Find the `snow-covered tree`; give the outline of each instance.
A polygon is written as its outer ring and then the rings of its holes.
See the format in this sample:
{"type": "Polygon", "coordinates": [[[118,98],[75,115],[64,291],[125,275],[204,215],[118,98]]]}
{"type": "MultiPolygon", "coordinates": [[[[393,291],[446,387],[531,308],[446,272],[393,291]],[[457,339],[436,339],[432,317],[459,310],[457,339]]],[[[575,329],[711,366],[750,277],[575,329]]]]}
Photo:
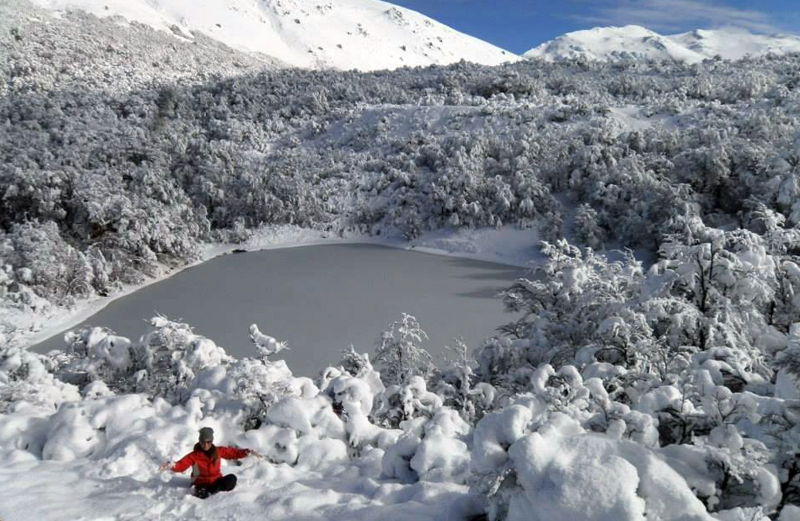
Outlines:
{"type": "Polygon", "coordinates": [[[378,338],[374,361],[381,369],[381,377],[386,385],[406,385],[413,376],[420,376],[425,379],[432,375],[434,368],[431,355],[420,344],[428,338],[414,316],[403,313],[402,320],[392,323],[389,329],[383,331],[378,338]]]}

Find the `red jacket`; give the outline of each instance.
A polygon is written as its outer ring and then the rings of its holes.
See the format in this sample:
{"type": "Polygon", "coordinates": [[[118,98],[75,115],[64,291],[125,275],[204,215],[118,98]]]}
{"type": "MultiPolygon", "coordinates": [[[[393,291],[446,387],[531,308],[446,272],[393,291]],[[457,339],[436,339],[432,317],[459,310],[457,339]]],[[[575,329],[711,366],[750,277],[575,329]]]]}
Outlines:
{"type": "Polygon", "coordinates": [[[222,477],[221,470],[221,459],[240,459],[245,457],[250,454],[250,450],[223,446],[217,447],[219,459],[215,462],[201,450],[195,450],[185,456],[175,463],[171,470],[175,472],[182,472],[193,466],[192,479],[193,485],[207,485],[211,484],[222,477]]]}

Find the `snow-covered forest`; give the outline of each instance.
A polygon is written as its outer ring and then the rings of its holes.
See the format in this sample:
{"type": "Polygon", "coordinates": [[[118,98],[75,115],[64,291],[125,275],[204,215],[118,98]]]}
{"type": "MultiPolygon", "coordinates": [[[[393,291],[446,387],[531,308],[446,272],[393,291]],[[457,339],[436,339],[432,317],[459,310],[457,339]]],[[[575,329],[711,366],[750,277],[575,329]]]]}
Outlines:
{"type": "Polygon", "coordinates": [[[77,508],[48,476],[67,472],[88,497],[89,519],[212,518],[214,512],[154,475],[158,464],[189,449],[200,426],[214,426],[227,440],[262,451],[268,462],[241,467],[243,493],[220,501],[243,520],[270,508],[270,518],[333,519],[387,518],[523,520],[800,520],[800,55],[683,64],[648,62],[527,61],[495,67],[468,64],[367,73],[276,69],[207,41],[207,55],[139,25],[153,48],[135,51],[109,25],[74,13],[38,32],[29,19],[9,13],[0,24],[0,319],[0,475],[44,480],[61,492],[49,503],[21,490],[26,479],[0,488],[0,517],[55,519],[77,508]],[[46,316],[194,261],[203,244],[243,241],[262,226],[279,224],[350,234],[412,239],[428,231],[489,227],[537,228],[545,261],[502,293],[503,304],[522,318],[499,327],[482,346],[453,345],[451,363],[438,370],[420,344],[425,335],[415,317],[406,314],[379,335],[377,344],[344,351],[339,367],[321,368],[318,379],[295,378],[283,362],[270,360],[279,343],[255,329],[253,358],[233,359],[212,341],[193,334],[190,325],[155,316],[141,338],[131,341],[98,327],[69,334],[65,352],[42,355],[27,351],[20,316],[46,316]],[[75,25],[93,35],[83,42],[69,37],[75,25]],[[101,482],[111,482],[112,492],[95,493],[101,482]],[[140,500],[115,499],[135,491],[140,500]]]}

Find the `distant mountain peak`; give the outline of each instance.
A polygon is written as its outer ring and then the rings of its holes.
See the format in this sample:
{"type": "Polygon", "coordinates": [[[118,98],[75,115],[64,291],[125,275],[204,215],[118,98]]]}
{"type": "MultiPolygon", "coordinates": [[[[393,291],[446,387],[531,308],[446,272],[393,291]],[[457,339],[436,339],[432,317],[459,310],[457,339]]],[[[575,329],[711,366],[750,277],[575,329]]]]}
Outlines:
{"type": "Polygon", "coordinates": [[[49,0],[30,0],[36,5],[53,11],[80,10],[89,12],[99,17],[120,16],[185,38],[199,32],[236,50],[265,55],[296,67],[370,70],[452,63],[462,60],[491,65],[520,59],[516,55],[450,28],[414,11],[378,0],[49,0]]]}
{"type": "Polygon", "coordinates": [[[740,28],[729,27],[715,30],[697,29],[686,33],[664,36],[636,24],[619,27],[601,27],[567,33],[532,49],[522,55],[528,58],[536,58],[552,61],[581,57],[597,61],[615,61],[625,59],[641,59],[668,60],[693,63],[717,56],[733,60],[742,58],[748,55],[755,56],[771,53],[782,54],[800,51],[800,37],[788,35],[759,35],[740,28]]]}

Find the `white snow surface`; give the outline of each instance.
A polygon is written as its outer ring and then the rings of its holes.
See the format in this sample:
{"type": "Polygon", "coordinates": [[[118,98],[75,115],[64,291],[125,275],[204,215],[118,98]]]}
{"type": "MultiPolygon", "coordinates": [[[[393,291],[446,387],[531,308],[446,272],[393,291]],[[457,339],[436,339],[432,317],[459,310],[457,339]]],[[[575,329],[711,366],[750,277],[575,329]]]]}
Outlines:
{"type": "MultiPolygon", "coordinates": [[[[466,485],[470,470],[489,474],[510,465],[516,470],[519,489],[510,501],[508,519],[553,521],[579,519],[602,521],[657,520],[713,521],[692,491],[698,480],[690,482],[675,469],[691,466],[693,454],[680,446],[666,454],[632,441],[587,432],[577,421],[559,412],[547,419],[545,401],[534,395],[481,419],[470,436],[470,426],[438,400],[430,417],[420,416],[401,422],[399,430],[371,424],[365,414],[380,388],[371,387],[377,373],[368,365],[355,377],[329,367],[318,388],[305,378],[294,378],[284,362],[263,363],[247,358],[227,367],[213,365],[197,372],[188,399],[178,405],[142,394],[114,394],[99,380],[82,389],[82,397],[47,378],[49,374],[28,377],[28,383],[54,391],[49,402],[18,401],[11,410],[0,414],[0,518],[6,521],[92,520],[96,521],[204,519],[270,520],[465,520],[482,512],[482,501],[466,485]],[[237,490],[201,500],[192,496],[188,476],[156,471],[160,463],[174,461],[191,450],[201,426],[214,428],[216,444],[246,447],[265,457],[248,456],[238,465],[224,461],[222,472],[237,474],[237,490]],[[289,394],[271,405],[261,427],[243,432],[241,422],[246,399],[234,391],[243,372],[258,368],[261,389],[286,382],[289,394]],[[332,408],[333,400],[341,404],[345,414],[338,416],[332,408]]],[[[548,365],[531,378],[541,383],[555,373],[548,365]]],[[[408,384],[421,394],[429,394],[421,377],[408,384]]],[[[576,369],[567,367],[557,374],[581,381],[576,369]]]]}
{"type": "MultiPolygon", "coordinates": [[[[101,410],[108,410],[113,401],[128,400],[114,420],[121,422],[117,433],[106,433],[102,455],[68,461],[41,460],[26,450],[2,447],[0,453],[5,463],[0,469],[0,477],[5,485],[0,497],[0,515],[4,521],[41,520],[118,520],[235,519],[244,521],[262,519],[326,520],[365,519],[449,519],[449,511],[459,509],[458,503],[464,503],[465,486],[449,483],[419,483],[403,486],[389,480],[378,481],[381,475],[381,449],[370,450],[357,461],[349,462],[344,442],[329,438],[313,440],[306,437],[304,450],[311,467],[301,459],[296,467],[247,457],[241,466],[223,462],[223,473],[234,472],[239,478],[236,490],[202,501],[192,496],[188,477],[157,473],[155,467],[163,460],[178,457],[191,450],[198,418],[157,403],[148,405],[142,400],[129,396],[99,400],[101,410]]],[[[223,443],[235,443],[267,452],[260,444],[277,443],[281,435],[295,432],[289,429],[266,428],[236,437],[223,437],[223,443]]],[[[98,431],[88,425],[64,433],[55,443],[70,443],[98,431]]],[[[223,425],[207,420],[203,425],[214,425],[218,439],[225,431],[223,425]]],[[[89,422],[94,422],[98,411],[92,411],[89,422]]]]}
{"type": "Polygon", "coordinates": [[[193,32],[200,32],[234,49],[269,56],[295,67],[373,70],[452,63],[463,60],[489,65],[518,60],[518,56],[478,39],[456,31],[417,12],[377,0],[31,0],[38,6],[58,12],[69,10],[83,10],[100,17],[118,16],[191,40],[193,32]]]}
{"type": "MultiPolygon", "coordinates": [[[[283,361],[264,365],[245,359],[237,367],[260,367],[260,383],[290,382],[293,394],[271,406],[265,425],[245,432],[240,427],[243,403],[233,399],[228,379],[237,379],[237,368],[212,367],[199,374],[190,398],[182,405],[173,405],[160,398],[152,400],[143,394],[115,395],[99,381],[84,389],[83,400],[69,392],[40,405],[20,400],[8,414],[0,414],[0,479],[5,484],[0,493],[0,517],[3,521],[40,520],[116,520],[235,519],[244,521],[268,518],[273,520],[400,519],[442,520],[459,519],[477,512],[464,484],[441,478],[466,469],[465,447],[457,439],[464,430],[451,427],[453,421],[440,415],[428,422],[427,449],[418,451],[418,443],[407,444],[412,453],[418,453],[411,465],[433,478],[424,482],[402,484],[382,474],[393,458],[383,449],[403,433],[353,421],[360,400],[373,398],[368,385],[359,392],[338,396],[352,415],[346,423],[332,412],[328,388],[316,389],[304,379],[294,379],[283,361]],[[158,473],[158,464],[176,460],[191,450],[200,427],[213,427],[217,444],[251,448],[265,457],[250,456],[237,464],[224,461],[222,471],[238,475],[237,491],[221,494],[204,501],[191,496],[188,474],[158,473]],[[452,448],[450,453],[427,454],[439,443],[452,448]],[[382,441],[369,440],[370,431],[380,431],[382,441]],[[352,455],[347,448],[359,446],[359,455],[352,455]]],[[[30,381],[46,389],[54,385],[41,377],[30,381]]]]}
{"type": "Polygon", "coordinates": [[[581,57],[594,61],[614,61],[631,58],[639,59],[668,60],[690,63],[695,63],[717,56],[729,60],[741,59],[748,55],[758,56],[770,53],[780,55],[800,51],[800,36],[780,34],[767,35],[755,34],[739,28],[726,28],[714,30],[696,30],[681,34],[664,36],[640,26],[629,25],[621,27],[601,27],[567,33],[527,51],[522,56],[553,61],[581,57]]]}

